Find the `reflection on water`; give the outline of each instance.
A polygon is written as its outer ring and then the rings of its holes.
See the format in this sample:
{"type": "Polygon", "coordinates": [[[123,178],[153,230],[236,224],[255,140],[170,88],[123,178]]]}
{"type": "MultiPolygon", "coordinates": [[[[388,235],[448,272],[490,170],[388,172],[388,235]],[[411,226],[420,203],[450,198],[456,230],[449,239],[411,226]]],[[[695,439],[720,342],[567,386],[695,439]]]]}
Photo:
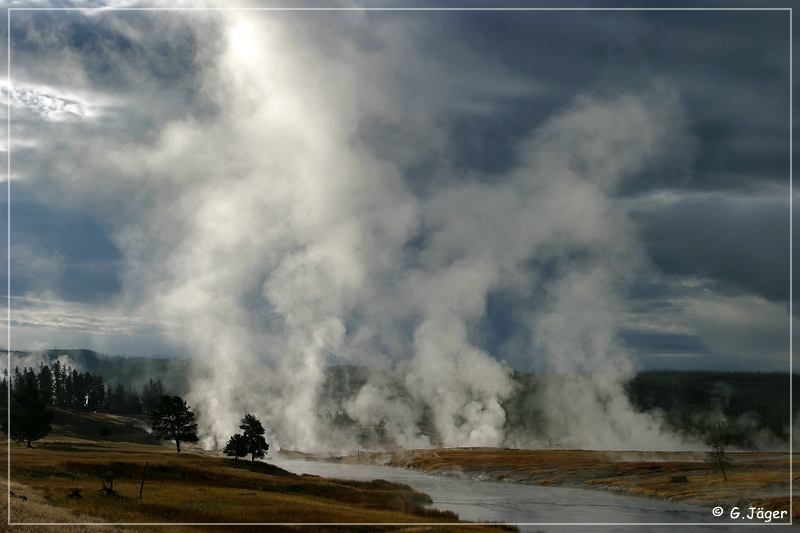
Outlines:
{"type": "Polygon", "coordinates": [[[431,496],[435,508],[454,511],[464,520],[518,523],[522,531],[568,532],[572,531],[697,532],[712,529],[715,533],[733,531],[734,527],[715,526],[709,529],[708,524],[723,524],[731,521],[727,514],[720,518],[713,517],[710,509],[621,495],[600,491],[555,487],[545,487],[427,475],[414,470],[387,467],[294,460],[270,457],[269,462],[294,473],[357,480],[381,479],[406,484],[431,496]],[[615,524],[603,527],[592,525],[599,523],[615,524]],[[641,524],[628,527],[623,524],[641,524]]]}

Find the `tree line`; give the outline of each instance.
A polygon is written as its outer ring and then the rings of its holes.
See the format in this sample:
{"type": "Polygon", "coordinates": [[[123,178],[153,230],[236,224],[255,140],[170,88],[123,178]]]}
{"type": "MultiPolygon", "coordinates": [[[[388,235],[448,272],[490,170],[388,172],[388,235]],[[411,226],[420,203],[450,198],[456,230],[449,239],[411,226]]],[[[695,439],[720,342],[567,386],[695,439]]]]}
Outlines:
{"type": "MultiPolygon", "coordinates": [[[[88,371],[82,373],[56,360],[50,366],[41,364],[38,371],[31,367],[25,367],[21,370],[16,366],[10,381],[12,389],[21,389],[24,383],[34,384],[39,396],[46,406],[72,410],[134,415],[149,414],[159,402],[161,397],[169,393],[160,379],[155,381],[151,378],[142,388],[141,394],[134,385],[126,388],[121,382],[112,388],[111,384],[106,384],[102,375],[95,375],[88,371]]],[[[8,372],[4,371],[0,389],[0,407],[4,408],[8,407],[7,402],[9,379],[8,372]]]]}
{"type": "MultiPolygon", "coordinates": [[[[181,451],[182,444],[197,442],[195,415],[182,397],[168,395],[161,380],[150,380],[139,395],[134,387],[127,389],[120,383],[115,389],[105,385],[102,375],[94,375],[89,372],[81,373],[57,361],[51,367],[41,364],[38,374],[32,367],[15,368],[13,378],[9,384],[8,371],[4,370],[0,388],[0,423],[3,433],[9,433],[5,411],[8,407],[8,387],[11,386],[11,437],[19,442],[25,442],[27,446],[50,433],[53,414],[51,407],[66,409],[121,414],[148,414],[152,422],[153,432],[159,439],[175,441],[177,453],[181,451]]],[[[222,452],[236,460],[249,454],[253,461],[257,458],[263,458],[269,447],[264,438],[265,431],[260,421],[253,414],[246,414],[239,423],[243,433],[232,435],[222,452]]]]}

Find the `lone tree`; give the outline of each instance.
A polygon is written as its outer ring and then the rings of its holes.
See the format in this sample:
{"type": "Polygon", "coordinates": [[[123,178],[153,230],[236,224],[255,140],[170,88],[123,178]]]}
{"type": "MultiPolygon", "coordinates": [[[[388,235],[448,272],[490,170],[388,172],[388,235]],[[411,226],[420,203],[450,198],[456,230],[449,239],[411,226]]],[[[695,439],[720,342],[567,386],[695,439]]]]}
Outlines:
{"type": "Polygon", "coordinates": [[[711,451],[707,455],[705,462],[711,465],[712,468],[720,470],[726,482],[727,478],[725,470],[734,460],[726,455],[725,448],[725,441],[722,435],[718,432],[715,432],[710,435],[706,441],[706,445],[711,447],[711,451]]]}
{"type": "Polygon", "coordinates": [[[263,458],[269,447],[265,440],[264,435],[265,431],[260,421],[253,414],[248,414],[241,419],[239,428],[243,430],[243,437],[247,444],[247,453],[251,454],[251,462],[258,458],[263,458]]]}
{"type": "MultiPolygon", "coordinates": [[[[45,401],[39,394],[39,388],[35,375],[32,371],[22,375],[16,387],[12,388],[10,411],[10,437],[19,442],[26,442],[26,447],[31,447],[31,443],[44,437],[52,430],[51,423],[53,415],[52,411],[47,408],[45,401]]],[[[8,434],[7,420],[4,416],[2,423],[4,433],[8,434]]]]}
{"type": "Polygon", "coordinates": [[[242,434],[236,434],[230,437],[223,450],[226,455],[233,457],[235,461],[240,457],[246,456],[249,452],[248,441],[242,434]]]}
{"type": "Polygon", "coordinates": [[[112,431],[111,427],[105,422],[101,422],[98,428],[97,434],[105,440],[107,441],[109,436],[111,435],[112,431]]]}
{"type": "Polygon", "coordinates": [[[159,404],[151,410],[151,418],[153,425],[153,432],[159,438],[165,440],[175,440],[177,452],[181,451],[181,442],[197,442],[198,438],[195,432],[197,428],[194,414],[181,397],[164,395],[160,399],[159,404]]]}

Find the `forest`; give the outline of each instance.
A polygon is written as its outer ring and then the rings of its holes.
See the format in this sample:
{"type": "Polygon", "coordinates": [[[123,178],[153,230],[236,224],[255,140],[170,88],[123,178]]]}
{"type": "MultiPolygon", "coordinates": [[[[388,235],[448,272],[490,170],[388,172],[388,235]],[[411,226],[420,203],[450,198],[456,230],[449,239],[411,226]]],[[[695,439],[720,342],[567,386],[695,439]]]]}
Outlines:
{"type": "MultiPolygon", "coordinates": [[[[671,430],[686,436],[704,437],[712,433],[722,433],[729,446],[744,450],[775,448],[788,442],[790,413],[789,372],[683,371],[665,369],[638,372],[626,384],[625,389],[629,400],[637,411],[658,413],[671,430]]],[[[27,361],[32,354],[38,356],[39,366],[14,367],[10,376],[5,372],[0,385],[0,407],[6,408],[9,382],[15,387],[25,380],[35,380],[41,398],[47,406],[78,411],[147,416],[163,395],[184,395],[189,389],[190,360],[158,358],[109,356],[88,350],[56,350],[37,352],[13,352],[15,360],[27,361]],[[73,361],[80,370],[63,361],[73,361]]],[[[378,373],[384,381],[393,380],[402,394],[402,368],[388,369],[341,365],[327,368],[325,381],[319,395],[320,417],[330,419],[334,425],[356,427],[365,442],[382,442],[385,436],[381,427],[359,427],[341,408],[345,400],[357,394],[361,387],[378,373]]],[[[540,398],[543,387],[557,383],[561,376],[540,373],[514,372],[515,393],[502,404],[506,414],[506,431],[510,434],[539,436],[546,435],[547,420],[540,398]]],[[[420,429],[435,438],[436,433],[430,413],[424,412],[418,422],[420,429]]],[[[798,375],[791,375],[794,386],[800,386],[798,375]]],[[[800,409],[800,401],[793,399],[793,411],[800,409]]]]}
{"type": "Polygon", "coordinates": [[[148,414],[158,403],[161,397],[169,393],[160,379],[151,379],[138,391],[136,386],[117,383],[115,387],[106,384],[102,375],[92,373],[88,371],[81,372],[57,360],[50,365],[41,364],[38,370],[31,367],[15,367],[10,380],[6,370],[0,383],[0,407],[7,408],[9,380],[13,391],[22,388],[22,384],[27,381],[35,382],[41,399],[48,406],[79,411],[98,412],[117,414],[138,415],[148,414]]]}

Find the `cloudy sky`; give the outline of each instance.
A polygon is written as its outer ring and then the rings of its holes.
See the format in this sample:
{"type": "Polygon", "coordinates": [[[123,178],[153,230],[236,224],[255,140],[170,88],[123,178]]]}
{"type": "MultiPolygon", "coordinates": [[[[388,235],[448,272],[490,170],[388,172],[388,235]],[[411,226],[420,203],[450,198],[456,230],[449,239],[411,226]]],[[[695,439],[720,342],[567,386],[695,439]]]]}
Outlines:
{"type": "MultiPolygon", "coordinates": [[[[86,347],[109,353],[234,358],[237,364],[291,362],[305,373],[330,363],[392,364],[414,359],[420,368],[438,368],[439,354],[451,351],[491,382],[496,362],[521,370],[573,370],[626,361],[638,368],[789,369],[790,23],[788,11],[112,11],[11,11],[10,79],[2,88],[11,113],[11,348],[86,347]]],[[[341,1],[341,7],[381,7],[382,3],[341,1]]],[[[101,2],[49,4],[101,6],[101,2]]],[[[732,3],[691,4],[725,8],[732,3]]]]}

